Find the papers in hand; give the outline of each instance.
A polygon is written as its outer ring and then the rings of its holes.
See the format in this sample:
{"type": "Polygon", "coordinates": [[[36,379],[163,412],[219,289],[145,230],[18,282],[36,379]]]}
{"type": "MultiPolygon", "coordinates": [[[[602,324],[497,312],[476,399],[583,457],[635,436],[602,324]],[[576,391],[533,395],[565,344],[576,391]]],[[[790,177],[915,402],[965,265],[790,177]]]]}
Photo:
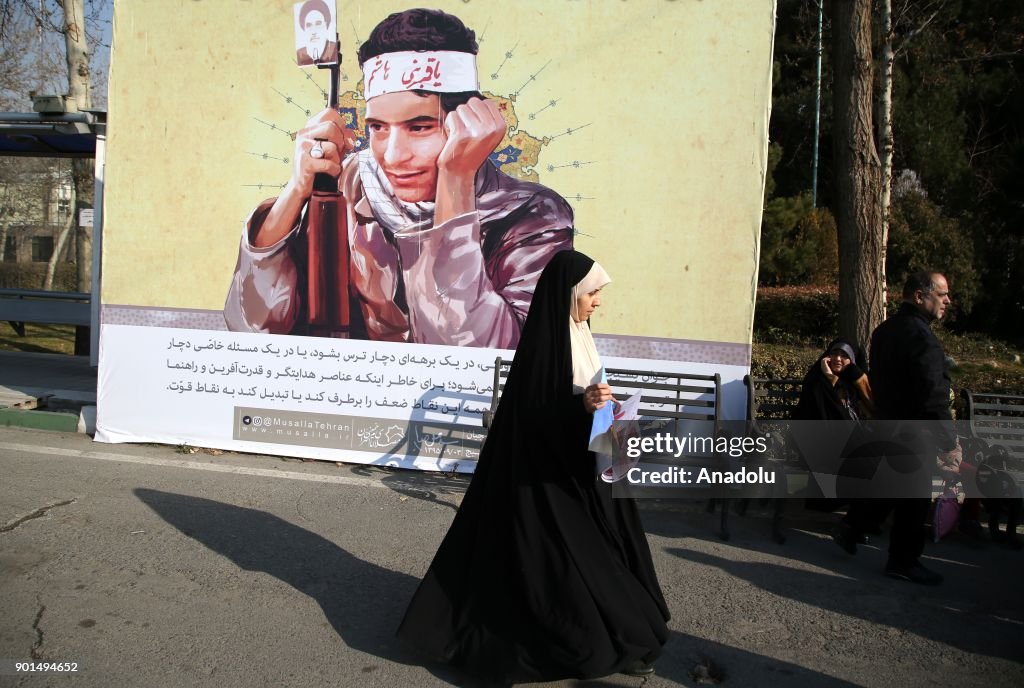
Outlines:
{"type": "Polygon", "coordinates": [[[639,390],[623,402],[607,403],[603,408],[595,410],[594,415],[589,447],[597,455],[597,468],[602,479],[607,482],[615,482],[625,477],[628,472],[639,460],[628,458],[626,451],[629,438],[639,435],[639,406],[643,390],[639,390]]]}

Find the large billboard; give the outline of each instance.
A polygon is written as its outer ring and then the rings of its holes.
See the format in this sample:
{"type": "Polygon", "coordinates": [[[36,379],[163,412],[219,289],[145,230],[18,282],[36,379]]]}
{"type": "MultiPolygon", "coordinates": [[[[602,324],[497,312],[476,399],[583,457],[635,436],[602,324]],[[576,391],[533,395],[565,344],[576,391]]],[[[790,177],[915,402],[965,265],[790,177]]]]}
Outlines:
{"type": "Polygon", "coordinates": [[[529,0],[515,3],[439,2],[440,10],[418,10],[403,2],[266,1],[246,4],[172,1],[116,4],[110,81],[107,180],[102,266],[100,377],[97,436],[100,441],[155,441],[424,468],[470,470],[483,438],[481,416],[490,404],[495,356],[512,356],[539,272],[554,253],[572,246],[599,260],[614,279],[591,322],[605,365],[634,369],[722,374],[725,417],[743,416],[742,378],[749,366],[771,84],[774,1],[722,0],[712,3],[529,0]]]}

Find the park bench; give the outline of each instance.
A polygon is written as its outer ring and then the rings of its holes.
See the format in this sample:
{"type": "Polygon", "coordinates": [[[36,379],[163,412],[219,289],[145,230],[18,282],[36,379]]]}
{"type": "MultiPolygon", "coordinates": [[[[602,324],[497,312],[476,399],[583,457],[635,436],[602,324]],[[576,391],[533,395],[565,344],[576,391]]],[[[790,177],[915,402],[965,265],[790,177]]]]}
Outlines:
{"type": "Polygon", "coordinates": [[[965,403],[965,420],[969,422],[971,437],[982,440],[990,445],[999,445],[1005,448],[1009,456],[1024,459],[1024,396],[1018,395],[986,393],[963,390],[961,396],[965,403]]]}
{"type": "Polygon", "coordinates": [[[748,375],[744,377],[744,383],[747,389],[747,402],[748,418],[753,422],[769,420],[789,420],[799,401],[803,382],[800,378],[755,378],[748,375]]]}
{"type": "MultiPolygon", "coordinates": [[[[1017,485],[1013,491],[1018,495],[1024,495],[1024,396],[1019,395],[988,393],[962,390],[961,397],[964,402],[964,420],[969,423],[970,436],[965,451],[965,459],[969,453],[975,455],[972,459],[978,463],[984,463],[987,469],[997,471],[1017,485]]],[[[984,478],[983,474],[979,472],[979,483],[984,478]]]]}
{"type": "MultiPolygon", "coordinates": [[[[798,378],[785,378],[769,379],[746,376],[744,381],[747,388],[748,414],[751,424],[751,434],[772,434],[775,440],[768,461],[781,462],[789,480],[796,488],[807,481],[809,473],[798,453],[787,446],[786,422],[791,418],[799,402],[803,381],[798,378]]],[[[776,500],[773,514],[773,535],[777,541],[782,541],[781,522],[784,503],[780,500],[776,500]]],[[[943,488],[941,479],[937,477],[933,481],[933,498],[941,494],[943,488]]]]}
{"type": "MultiPolygon", "coordinates": [[[[638,389],[644,390],[640,403],[640,413],[644,419],[661,419],[668,423],[686,420],[712,422],[715,435],[719,432],[721,421],[721,379],[719,374],[706,375],[676,372],[606,368],[607,380],[616,398],[622,402],[638,389]]],[[[511,364],[511,360],[498,357],[495,362],[490,409],[483,414],[483,424],[485,428],[489,427],[498,405],[511,364]]]]}
{"type": "Polygon", "coordinates": [[[25,323],[63,324],[76,326],[75,354],[87,354],[89,345],[89,330],[91,323],[91,294],[79,292],[57,292],[41,290],[11,289],[0,289],[0,320],[6,320],[19,336],[25,336],[25,323]]]}
{"type": "MultiPolygon", "coordinates": [[[[775,439],[766,460],[773,463],[781,463],[783,473],[789,478],[792,473],[806,474],[805,468],[800,462],[797,454],[788,449],[785,432],[780,432],[784,425],[777,426],[772,421],[789,421],[799,401],[803,382],[800,378],[756,378],[746,374],[744,381],[747,391],[747,417],[750,424],[749,435],[772,435],[775,439]]],[[[772,537],[779,544],[785,543],[785,535],[781,525],[785,503],[783,499],[773,499],[772,537]]],[[[729,539],[728,522],[728,502],[721,505],[720,536],[723,540],[729,539]]],[[[751,500],[742,499],[737,502],[737,512],[744,515],[751,500]]],[[[714,508],[714,501],[709,506],[709,511],[714,508]]]]}

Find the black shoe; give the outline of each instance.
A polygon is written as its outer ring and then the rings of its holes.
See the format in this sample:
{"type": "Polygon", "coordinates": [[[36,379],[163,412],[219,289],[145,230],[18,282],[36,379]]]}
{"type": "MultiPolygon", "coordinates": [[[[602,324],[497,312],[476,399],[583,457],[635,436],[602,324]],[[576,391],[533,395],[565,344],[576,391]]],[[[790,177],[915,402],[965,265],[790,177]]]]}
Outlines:
{"type": "Polygon", "coordinates": [[[1005,534],[1000,530],[998,517],[990,517],[989,524],[988,524],[990,536],[993,541],[999,541],[1005,534]]]}
{"type": "Polygon", "coordinates": [[[834,528],[831,535],[833,540],[838,546],[851,555],[857,554],[857,546],[858,538],[854,532],[852,527],[845,523],[841,523],[835,528],[834,528]]]}
{"type": "Polygon", "coordinates": [[[885,575],[890,577],[908,581],[922,585],[935,586],[940,585],[944,579],[942,575],[926,568],[918,562],[908,565],[895,565],[891,563],[886,564],[885,575]]]}
{"type": "Polygon", "coordinates": [[[619,673],[631,676],[648,676],[654,674],[654,668],[653,664],[647,663],[642,660],[639,659],[628,662],[625,666],[619,673]]]}

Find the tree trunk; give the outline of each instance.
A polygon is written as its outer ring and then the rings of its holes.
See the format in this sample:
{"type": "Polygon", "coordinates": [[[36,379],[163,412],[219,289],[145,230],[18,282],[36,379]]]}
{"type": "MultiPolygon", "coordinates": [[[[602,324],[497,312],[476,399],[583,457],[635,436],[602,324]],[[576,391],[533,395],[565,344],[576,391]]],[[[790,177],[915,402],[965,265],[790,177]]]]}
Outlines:
{"type": "Polygon", "coordinates": [[[76,279],[78,292],[92,292],[91,272],[92,264],[92,227],[84,227],[78,226],[78,215],[81,205],[92,206],[94,194],[94,159],[73,159],[72,164],[72,172],[74,181],[75,197],[79,202],[71,206],[71,212],[74,217],[73,222],[77,229],[75,233],[76,245],[76,279]]]}
{"type": "MultiPolygon", "coordinates": [[[[65,220],[64,225],[59,233],[57,242],[50,257],[47,265],[47,269],[42,287],[45,290],[52,290],[56,269],[68,238],[76,223],[76,213],[71,212],[65,220]]],[[[73,210],[76,204],[77,196],[73,190],[70,206],[73,210]]]]}
{"type": "Polygon", "coordinates": [[[886,259],[890,221],[891,205],[893,142],[892,115],[893,111],[893,67],[895,58],[892,25],[892,0],[884,0],[881,4],[882,40],[880,62],[881,66],[880,83],[878,138],[881,156],[881,182],[880,201],[882,217],[881,256],[881,267],[883,278],[883,305],[886,298],[886,285],[885,281],[886,259]]]}
{"type": "MultiPolygon", "coordinates": [[[[65,40],[69,98],[79,110],[91,108],[90,73],[90,58],[85,28],[84,0],[59,0],[63,10],[64,20],[63,32],[65,40]]],[[[74,203],[71,207],[73,218],[72,227],[77,227],[76,238],[77,290],[83,292],[92,291],[91,277],[92,257],[92,228],[77,226],[77,207],[74,203]]],[[[75,197],[83,201],[92,197],[88,193],[92,186],[92,167],[89,161],[76,159],[72,163],[75,197]]]]}
{"type": "Polygon", "coordinates": [[[871,333],[884,317],[883,289],[884,285],[881,197],[881,167],[874,139],[873,114],[873,78],[871,16],[871,0],[835,0],[831,3],[833,40],[834,108],[834,163],[837,189],[835,205],[839,244],[839,323],[840,335],[852,338],[863,346],[868,346],[871,333]]]}

